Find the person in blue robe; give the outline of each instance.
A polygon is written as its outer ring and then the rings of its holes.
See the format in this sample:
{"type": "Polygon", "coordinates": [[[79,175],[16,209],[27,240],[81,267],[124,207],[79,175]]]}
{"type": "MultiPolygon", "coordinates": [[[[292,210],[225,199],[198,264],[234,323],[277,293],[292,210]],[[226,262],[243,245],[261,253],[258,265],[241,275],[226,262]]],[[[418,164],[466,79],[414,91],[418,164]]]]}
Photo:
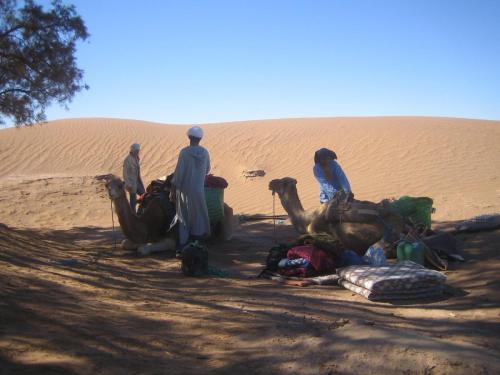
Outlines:
{"type": "Polygon", "coordinates": [[[315,164],[313,170],[314,175],[319,184],[320,190],[320,203],[325,203],[332,199],[337,192],[342,190],[350,196],[352,197],[352,193],[350,184],[346,176],[339,163],[336,161],[337,157],[334,151],[325,148],[321,148],[314,154],[314,162],[315,164]]]}

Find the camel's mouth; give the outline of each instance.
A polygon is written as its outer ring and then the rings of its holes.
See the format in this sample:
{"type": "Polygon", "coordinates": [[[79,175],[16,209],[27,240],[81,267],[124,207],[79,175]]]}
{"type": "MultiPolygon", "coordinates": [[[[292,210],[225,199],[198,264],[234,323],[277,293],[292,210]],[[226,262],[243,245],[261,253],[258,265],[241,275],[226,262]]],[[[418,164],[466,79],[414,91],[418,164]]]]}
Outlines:
{"type": "Polygon", "coordinates": [[[112,199],[117,199],[125,195],[124,189],[124,185],[122,181],[118,179],[111,179],[106,182],[105,186],[108,192],[109,197],[112,199]]]}
{"type": "Polygon", "coordinates": [[[119,192],[112,190],[108,188],[108,194],[111,199],[116,199],[120,198],[123,194],[120,194],[119,192]]]}
{"type": "Polygon", "coordinates": [[[268,187],[271,192],[275,193],[278,189],[280,180],[272,180],[272,182],[271,180],[268,187]]]}

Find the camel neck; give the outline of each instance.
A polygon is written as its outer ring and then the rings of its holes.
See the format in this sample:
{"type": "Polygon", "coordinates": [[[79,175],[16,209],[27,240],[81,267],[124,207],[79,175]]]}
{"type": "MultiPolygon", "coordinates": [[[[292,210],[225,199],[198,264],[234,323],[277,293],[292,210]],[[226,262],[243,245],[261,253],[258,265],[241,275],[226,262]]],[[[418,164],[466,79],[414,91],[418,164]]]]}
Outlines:
{"type": "Polygon", "coordinates": [[[138,243],[145,242],[147,235],[143,230],[142,226],[137,216],[133,213],[129,203],[125,195],[120,197],[113,200],[115,208],[119,221],[121,227],[125,236],[126,237],[138,243]]]}
{"type": "Polygon", "coordinates": [[[302,233],[307,233],[307,227],[311,222],[301,203],[296,190],[293,190],[280,195],[280,199],[283,206],[285,210],[288,214],[291,220],[294,227],[298,229],[302,233]]]}

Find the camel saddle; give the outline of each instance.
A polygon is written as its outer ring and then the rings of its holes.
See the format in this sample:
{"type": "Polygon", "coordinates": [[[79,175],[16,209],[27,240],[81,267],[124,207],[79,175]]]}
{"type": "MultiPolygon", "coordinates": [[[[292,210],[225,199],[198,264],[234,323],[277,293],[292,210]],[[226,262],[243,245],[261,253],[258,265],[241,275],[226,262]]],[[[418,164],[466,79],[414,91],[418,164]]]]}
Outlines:
{"type": "Polygon", "coordinates": [[[160,199],[160,204],[164,212],[167,217],[175,216],[175,206],[170,200],[169,196],[171,184],[171,176],[168,176],[165,181],[158,179],[153,181],[147,186],[146,191],[138,200],[139,206],[137,212],[140,216],[152,200],[156,199],[160,199]]]}
{"type": "Polygon", "coordinates": [[[332,222],[345,222],[366,223],[376,221],[388,215],[390,211],[389,205],[384,201],[377,203],[366,201],[359,201],[355,200],[348,194],[343,191],[338,191],[330,201],[326,203],[327,207],[325,209],[324,214],[327,221],[332,222]]]}

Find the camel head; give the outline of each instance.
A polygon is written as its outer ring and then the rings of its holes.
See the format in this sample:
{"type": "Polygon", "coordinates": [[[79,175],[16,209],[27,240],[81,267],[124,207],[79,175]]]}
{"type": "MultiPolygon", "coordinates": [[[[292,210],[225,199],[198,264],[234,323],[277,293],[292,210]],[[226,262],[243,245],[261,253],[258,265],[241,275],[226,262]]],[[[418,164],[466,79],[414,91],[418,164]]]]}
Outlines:
{"type": "Polygon", "coordinates": [[[273,193],[278,193],[279,198],[284,209],[288,214],[291,220],[292,224],[299,233],[307,233],[307,226],[311,223],[311,219],[305,212],[298,196],[297,187],[297,180],[286,176],[285,178],[272,180],[269,184],[269,188],[273,193]]]}
{"type": "Polygon", "coordinates": [[[286,178],[272,180],[269,184],[269,191],[270,189],[273,193],[277,193],[280,197],[285,195],[286,194],[296,190],[296,188],[297,180],[289,177],[284,177],[286,178]]]}
{"type": "Polygon", "coordinates": [[[105,186],[108,192],[110,198],[114,200],[125,196],[124,182],[118,177],[113,175],[108,178],[106,184],[105,182],[105,186]]]}

